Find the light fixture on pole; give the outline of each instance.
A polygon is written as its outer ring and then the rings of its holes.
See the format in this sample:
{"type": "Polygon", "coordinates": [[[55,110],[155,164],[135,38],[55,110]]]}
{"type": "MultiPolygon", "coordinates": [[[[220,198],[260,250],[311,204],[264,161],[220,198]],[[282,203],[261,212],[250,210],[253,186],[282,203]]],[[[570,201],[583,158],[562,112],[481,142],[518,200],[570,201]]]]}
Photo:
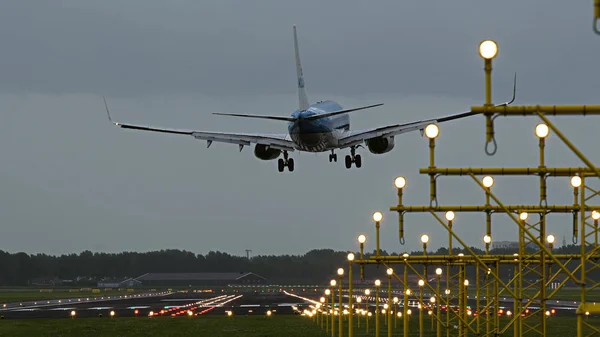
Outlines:
{"type": "Polygon", "coordinates": [[[339,285],[338,289],[339,301],[339,310],[340,314],[339,321],[339,337],[343,337],[343,317],[342,312],[343,306],[342,287],[343,279],[342,279],[344,272],[343,268],[338,268],[337,273],[339,277],[339,285]]]}
{"type": "Polygon", "coordinates": [[[376,256],[380,256],[380,235],[379,237],[380,222],[382,221],[383,215],[381,212],[377,211],[372,215],[374,222],[375,220],[376,234],[376,256]]]}
{"type": "Polygon", "coordinates": [[[374,311],[376,321],[375,322],[376,325],[375,330],[375,337],[379,337],[380,333],[379,332],[379,318],[380,314],[379,305],[379,294],[381,283],[380,279],[376,279],[374,285],[375,283],[375,302],[376,300],[375,313],[374,311]]]}
{"type": "Polygon", "coordinates": [[[386,271],[386,272],[388,276],[388,306],[389,309],[387,313],[388,336],[389,337],[393,336],[392,335],[392,331],[391,316],[392,311],[390,306],[392,302],[392,281],[393,269],[389,267],[386,271]]]}
{"type": "Polygon", "coordinates": [[[348,289],[348,300],[349,310],[348,323],[349,321],[348,328],[348,335],[349,337],[353,337],[353,325],[354,325],[352,320],[353,312],[353,290],[352,271],[352,267],[353,261],[355,257],[353,253],[349,253],[347,256],[348,262],[349,260],[348,281],[349,282],[348,289]]]}

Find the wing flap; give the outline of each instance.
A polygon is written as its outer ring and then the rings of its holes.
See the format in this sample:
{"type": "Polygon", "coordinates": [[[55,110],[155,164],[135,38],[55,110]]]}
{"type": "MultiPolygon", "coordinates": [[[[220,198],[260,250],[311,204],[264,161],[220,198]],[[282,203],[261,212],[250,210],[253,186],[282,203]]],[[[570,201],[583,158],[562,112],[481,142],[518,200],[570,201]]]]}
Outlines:
{"type": "Polygon", "coordinates": [[[410,123],[393,125],[353,131],[346,133],[346,135],[340,139],[338,144],[340,148],[347,147],[359,144],[368,139],[385,136],[392,136],[408,132],[419,130],[423,130],[428,124],[437,123],[436,118],[431,120],[428,120],[410,123]]]}
{"type": "Polygon", "coordinates": [[[271,148],[293,152],[295,149],[293,142],[291,140],[287,139],[285,134],[257,134],[235,133],[213,132],[206,132],[196,131],[192,133],[193,137],[200,140],[213,141],[248,146],[253,143],[269,146],[271,148]]]}

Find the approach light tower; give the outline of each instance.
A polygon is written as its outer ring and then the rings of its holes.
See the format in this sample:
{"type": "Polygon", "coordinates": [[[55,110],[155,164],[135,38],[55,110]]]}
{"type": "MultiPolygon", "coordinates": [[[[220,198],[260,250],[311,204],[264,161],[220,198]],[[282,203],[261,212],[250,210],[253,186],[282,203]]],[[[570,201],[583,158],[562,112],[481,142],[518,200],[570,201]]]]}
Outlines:
{"type": "Polygon", "coordinates": [[[247,249],[245,250],[247,255],[247,259],[250,260],[250,253],[253,251],[249,249],[247,249]]]}

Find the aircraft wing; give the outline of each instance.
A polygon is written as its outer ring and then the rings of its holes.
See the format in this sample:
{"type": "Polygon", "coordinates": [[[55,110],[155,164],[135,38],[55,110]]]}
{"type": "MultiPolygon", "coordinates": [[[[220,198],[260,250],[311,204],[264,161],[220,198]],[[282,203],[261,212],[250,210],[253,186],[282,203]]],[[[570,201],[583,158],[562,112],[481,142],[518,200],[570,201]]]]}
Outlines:
{"type": "Polygon", "coordinates": [[[243,146],[249,146],[253,143],[269,146],[270,148],[283,150],[293,152],[295,149],[293,142],[287,138],[287,134],[263,134],[241,133],[213,132],[189,130],[168,129],[151,127],[113,122],[117,126],[126,129],[157,132],[184,135],[188,135],[200,140],[206,140],[208,148],[213,142],[221,142],[225,143],[236,144],[240,146],[240,152],[243,146]]]}
{"type": "Polygon", "coordinates": [[[289,139],[287,134],[265,134],[243,133],[212,132],[206,131],[187,130],[177,129],[161,128],[122,123],[113,121],[105,98],[104,99],[105,106],[109,121],[120,128],[164,133],[193,136],[195,139],[206,140],[209,148],[213,141],[239,145],[240,152],[244,146],[250,146],[252,143],[264,145],[274,149],[293,152],[295,149],[294,143],[289,139]]]}
{"type": "Polygon", "coordinates": [[[357,145],[362,142],[372,138],[379,137],[392,136],[413,131],[420,130],[423,135],[424,128],[429,124],[435,124],[462,118],[476,114],[470,111],[449,116],[401,124],[392,125],[367,129],[350,131],[346,133],[339,140],[338,147],[343,148],[357,145]]]}
{"type": "Polygon", "coordinates": [[[377,137],[388,136],[393,136],[404,133],[419,130],[423,130],[428,124],[437,122],[438,121],[435,119],[430,120],[401,124],[378,127],[367,129],[350,131],[344,134],[344,136],[339,139],[338,148],[343,148],[357,145],[369,139],[377,137]]]}
{"type": "MultiPolygon", "coordinates": [[[[472,112],[468,111],[462,113],[426,120],[402,124],[392,125],[367,129],[350,131],[345,133],[339,140],[338,147],[342,148],[359,145],[362,142],[375,137],[388,136],[392,136],[413,131],[420,130],[422,136],[426,126],[431,123],[435,124],[476,115],[472,112]]],[[[512,104],[516,97],[516,74],[515,72],[513,90],[513,95],[511,100],[497,105],[495,106],[506,106],[512,104]]]]}

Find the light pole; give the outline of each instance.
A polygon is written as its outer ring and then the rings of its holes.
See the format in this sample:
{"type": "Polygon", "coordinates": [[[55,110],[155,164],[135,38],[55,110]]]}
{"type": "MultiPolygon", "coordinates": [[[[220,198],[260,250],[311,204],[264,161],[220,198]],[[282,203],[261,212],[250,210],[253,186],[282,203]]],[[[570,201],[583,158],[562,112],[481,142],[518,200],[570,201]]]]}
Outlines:
{"type": "Polygon", "coordinates": [[[343,279],[342,279],[344,272],[343,268],[338,268],[337,272],[339,276],[339,310],[340,314],[339,323],[339,337],[343,337],[343,305],[342,284],[343,279]]]}
{"type": "Polygon", "coordinates": [[[323,329],[323,324],[325,320],[326,322],[325,311],[326,313],[325,297],[321,297],[320,300],[322,309],[321,312],[321,329],[323,329]]]}
{"type": "Polygon", "coordinates": [[[375,312],[375,323],[376,325],[375,330],[376,328],[375,335],[377,337],[379,337],[379,315],[380,317],[379,308],[379,288],[381,284],[381,282],[378,278],[375,282],[376,293],[375,294],[376,307],[375,312]]]}
{"type": "Polygon", "coordinates": [[[423,307],[422,303],[423,297],[423,287],[425,283],[422,279],[418,281],[418,283],[420,292],[419,293],[419,301],[418,305],[419,313],[419,337],[423,337],[423,307]]]}
{"type": "MultiPolygon", "coordinates": [[[[437,327],[436,335],[437,337],[441,337],[441,333],[440,314],[440,308],[441,302],[438,297],[438,300],[436,306],[437,327]]],[[[437,296],[440,296],[441,288],[441,276],[443,271],[441,267],[436,269],[437,283],[437,296]]]]}
{"type": "MultiPolygon", "coordinates": [[[[450,256],[453,255],[453,237],[452,235],[453,221],[455,218],[455,213],[452,211],[448,211],[445,213],[445,217],[448,222],[449,232],[449,238],[448,253],[450,256]]],[[[449,268],[448,266],[447,269],[449,268]]]]}
{"type": "Polygon", "coordinates": [[[357,304],[357,307],[356,311],[357,315],[357,327],[360,328],[360,304],[362,301],[361,297],[359,296],[358,295],[356,300],[357,304]]]}
{"type": "Polygon", "coordinates": [[[383,215],[381,212],[377,211],[378,212],[373,213],[373,220],[375,221],[376,233],[376,256],[379,257],[380,255],[380,236],[379,231],[380,227],[380,223],[383,217],[383,215]]]}
{"type": "MultiPolygon", "coordinates": [[[[364,260],[364,245],[366,241],[366,237],[364,234],[360,234],[357,239],[359,243],[360,247],[360,259],[363,260],[364,260]]],[[[364,264],[360,264],[360,276],[361,280],[364,280],[364,264]]]]}
{"type": "Polygon", "coordinates": [[[331,323],[331,336],[334,337],[335,337],[335,318],[334,297],[336,283],[337,283],[335,279],[330,280],[330,284],[333,290],[331,290],[331,306],[332,310],[331,323]]]}
{"type": "Polygon", "coordinates": [[[388,268],[386,272],[388,277],[388,300],[387,305],[388,303],[387,319],[388,333],[388,337],[392,337],[391,311],[392,313],[392,280],[393,270],[392,268],[388,268]]]}
{"type": "Polygon", "coordinates": [[[352,270],[352,266],[354,258],[354,254],[350,252],[347,256],[347,258],[349,262],[349,269],[348,276],[349,284],[348,288],[349,298],[349,304],[348,333],[349,337],[353,337],[353,293],[352,270]]]}
{"type": "MultiPolygon", "coordinates": [[[[461,311],[463,318],[463,319],[466,323],[468,318],[467,315],[468,315],[467,310],[467,295],[469,283],[469,279],[464,279],[464,289],[462,293],[462,304],[461,311]]],[[[460,333],[462,336],[466,336],[466,331],[467,327],[463,322],[462,329],[460,329],[460,333]]],[[[498,318],[497,310],[498,312],[498,307],[496,304],[494,307],[494,316],[498,318]]],[[[464,270],[463,273],[464,275],[464,270]]]]}
{"type": "MultiPolygon", "coordinates": [[[[492,40],[485,40],[480,43],[479,48],[479,54],[484,60],[485,81],[486,87],[486,97],[485,106],[491,107],[492,105],[491,74],[492,70],[492,59],[496,57],[498,50],[496,42],[492,40]]],[[[494,154],[487,151],[487,144],[493,141],[494,137],[492,113],[485,113],[486,121],[486,151],[488,155],[494,154]]]]}
{"type": "Polygon", "coordinates": [[[486,203],[485,202],[486,210],[486,237],[484,237],[484,241],[486,244],[486,254],[489,254],[489,246],[491,242],[491,213],[490,206],[491,208],[490,199],[490,190],[494,183],[494,178],[490,176],[486,176],[482,178],[482,183],[485,189],[485,193],[486,203]]]}
{"type": "Polygon", "coordinates": [[[384,324],[387,328],[388,324],[388,317],[389,307],[387,303],[384,303],[383,306],[382,313],[384,316],[384,324]]]}
{"type": "MultiPolygon", "coordinates": [[[[540,167],[545,167],[545,151],[544,153],[545,145],[545,139],[549,134],[549,127],[545,124],[541,123],[536,125],[535,132],[536,136],[539,138],[540,158],[540,167]]],[[[541,200],[546,200],[545,190],[546,192],[545,176],[541,176],[540,182],[542,182],[541,189],[543,191],[543,195],[541,196],[541,200]]]]}
{"type": "Polygon", "coordinates": [[[409,330],[409,318],[408,313],[409,295],[412,293],[408,287],[408,274],[407,257],[409,256],[408,252],[403,254],[404,260],[404,284],[405,290],[403,291],[404,295],[403,306],[404,315],[404,319],[403,328],[404,336],[408,336],[409,330]]]}
{"type": "MultiPolygon", "coordinates": [[[[550,252],[552,252],[555,240],[555,236],[553,234],[549,234],[546,239],[546,240],[548,243],[550,252]]],[[[548,269],[548,275],[552,275],[552,262],[549,262],[548,269]]],[[[552,289],[552,285],[551,283],[551,287],[552,289]]]]}
{"type": "Polygon", "coordinates": [[[396,313],[398,313],[394,316],[394,328],[397,328],[397,319],[398,315],[396,315],[399,313],[398,310],[398,304],[399,300],[398,297],[394,297],[393,299],[394,307],[394,312],[396,313]]]}
{"type": "Polygon", "coordinates": [[[591,216],[594,221],[595,235],[595,245],[598,246],[598,225],[600,217],[600,212],[594,210],[593,212],[592,210],[591,216]]]}
{"type": "MultiPolygon", "coordinates": [[[[435,140],[439,134],[439,127],[435,124],[430,124],[426,126],[424,132],[428,139],[429,137],[429,148],[430,160],[429,169],[435,169],[435,140]]],[[[436,179],[434,174],[430,174],[430,205],[433,205],[435,200],[435,204],[437,207],[436,186],[436,179]]]]}
{"type": "MultiPolygon", "coordinates": [[[[400,176],[395,178],[394,183],[394,184],[397,189],[398,201],[398,205],[402,205],[404,203],[402,202],[403,196],[403,189],[406,185],[406,180],[404,177],[400,176]]],[[[399,240],[401,244],[404,244],[404,217],[403,212],[399,212],[399,240]]]]}
{"type": "MultiPolygon", "coordinates": [[[[330,289],[326,289],[325,292],[325,302],[327,302],[327,300],[331,294],[331,290],[330,289]]],[[[326,333],[329,332],[329,319],[326,318],[326,333]]],[[[326,311],[329,312],[332,316],[333,314],[333,306],[332,306],[330,310],[326,311]]],[[[333,304],[333,302],[331,303],[333,304]]]]}
{"type": "Polygon", "coordinates": [[[486,255],[490,254],[489,253],[489,246],[492,240],[491,236],[487,234],[485,236],[484,234],[483,240],[485,244],[486,255]]]}
{"type": "Polygon", "coordinates": [[[369,329],[369,316],[370,318],[369,304],[370,290],[368,289],[365,290],[366,304],[366,309],[367,313],[366,322],[366,333],[368,333],[369,329]]]}
{"type": "Polygon", "coordinates": [[[421,237],[421,241],[423,245],[423,250],[425,255],[426,255],[427,245],[427,244],[429,240],[429,236],[427,234],[423,234],[421,237]]]}
{"type": "Polygon", "coordinates": [[[434,296],[433,295],[430,299],[430,305],[431,307],[429,311],[428,309],[428,313],[431,317],[431,330],[434,330],[433,310],[433,306],[435,305],[436,301],[436,297],[434,296]]]}
{"type": "Polygon", "coordinates": [[[496,57],[498,49],[496,42],[492,40],[485,40],[480,43],[479,48],[479,52],[480,56],[484,59],[484,67],[486,78],[486,105],[492,105],[491,90],[491,81],[492,63],[492,59],[496,57]]]}

